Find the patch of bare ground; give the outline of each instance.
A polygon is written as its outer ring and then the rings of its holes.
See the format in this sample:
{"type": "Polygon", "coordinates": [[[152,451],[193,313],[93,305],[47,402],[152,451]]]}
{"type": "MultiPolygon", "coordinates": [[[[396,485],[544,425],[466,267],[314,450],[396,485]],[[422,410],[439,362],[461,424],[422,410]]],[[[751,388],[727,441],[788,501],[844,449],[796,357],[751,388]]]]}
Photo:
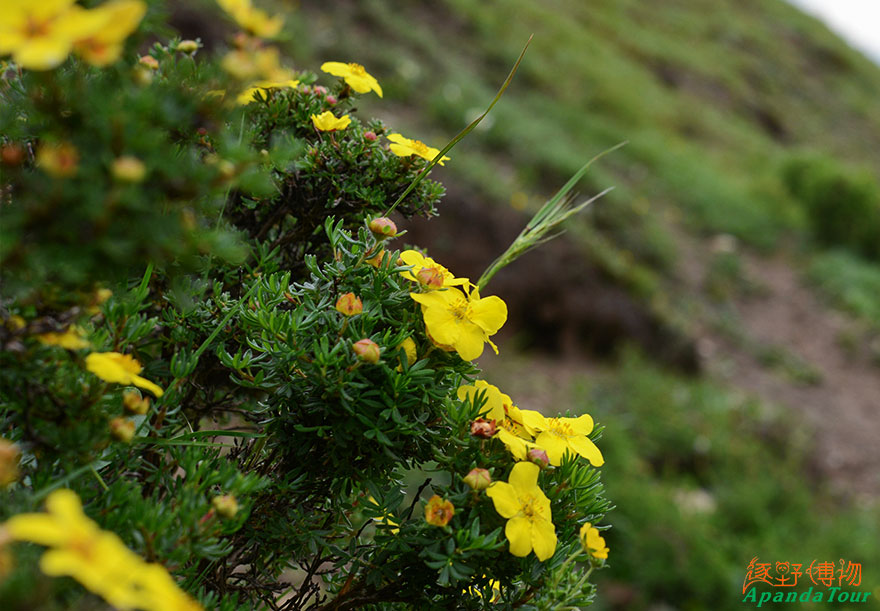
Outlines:
{"type": "MultiPolygon", "coordinates": [[[[724,306],[733,310],[736,332],[719,331],[717,312],[710,307],[705,309],[697,324],[702,365],[708,373],[774,404],[788,408],[792,419],[807,423],[814,432],[814,454],[812,462],[830,480],[833,491],[847,496],[866,499],[880,497],[880,369],[864,350],[844,348],[840,339],[845,334],[851,335],[855,323],[846,316],[829,308],[806,283],[792,256],[784,253],[766,259],[747,252],[738,252],[745,278],[761,290],[738,292],[724,306]],[[804,369],[819,375],[802,377],[785,368],[768,364],[767,351],[775,351],[804,369]]],[[[704,293],[709,248],[692,240],[683,240],[682,245],[684,283],[693,297],[704,293]]]]}

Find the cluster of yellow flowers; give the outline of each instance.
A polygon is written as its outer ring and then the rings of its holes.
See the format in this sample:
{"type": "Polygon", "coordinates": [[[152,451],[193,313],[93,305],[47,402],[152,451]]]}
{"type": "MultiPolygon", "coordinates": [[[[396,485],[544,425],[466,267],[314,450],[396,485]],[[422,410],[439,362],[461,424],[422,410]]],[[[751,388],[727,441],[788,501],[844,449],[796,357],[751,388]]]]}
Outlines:
{"type": "Polygon", "coordinates": [[[0,526],[0,540],[7,539],[36,543],[50,548],[40,559],[41,571],[50,576],[70,576],[120,610],[138,609],[148,611],[199,611],[203,608],[179,588],[165,568],[158,564],[147,563],[126,547],[116,534],[101,529],[83,513],[80,500],[74,492],[62,488],[50,494],[46,501],[47,513],[21,514],[14,516],[0,526]]]}
{"type": "MultiPolygon", "coordinates": [[[[539,560],[547,560],[555,552],[557,541],[549,500],[537,483],[540,469],[549,465],[560,466],[567,452],[582,457],[598,468],[605,463],[599,448],[588,438],[594,427],[593,419],[586,414],[576,418],[547,417],[536,411],[519,409],[510,397],[488,382],[479,379],[472,385],[462,385],[458,391],[458,399],[476,402],[479,395],[485,401],[480,417],[472,425],[472,435],[488,439],[496,438],[503,443],[517,461],[506,482],[492,481],[486,469],[474,469],[463,480],[476,491],[485,490],[499,515],[507,519],[505,533],[511,554],[522,558],[534,551],[539,560]]],[[[462,359],[471,360],[480,356],[487,341],[498,352],[489,337],[499,330],[507,318],[507,305],[498,297],[480,297],[478,290],[467,278],[456,278],[447,268],[413,250],[401,252],[400,263],[409,267],[400,274],[405,278],[420,285],[421,292],[411,292],[411,298],[420,304],[429,340],[442,349],[456,351],[462,359]]],[[[430,525],[445,526],[456,513],[451,503],[436,495],[425,506],[425,518],[430,525]]],[[[607,558],[608,549],[595,528],[585,523],[581,537],[585,551],[597,558],[607,558]]]]}
{"type": "Polygon", "coordinates": [[[94,66],[105,66],[115,61],[121,54],[123,42],[136,28],[145,14],[147,6],[142,0],[112,0],[94,9],[85,9],[75,4],[75,0],[4,0],[0,5],[0,56],[11,54],[15,63],[24,68],[34,70],[49,70],[63,63],[73,50],[84,60],[94,66]]]}

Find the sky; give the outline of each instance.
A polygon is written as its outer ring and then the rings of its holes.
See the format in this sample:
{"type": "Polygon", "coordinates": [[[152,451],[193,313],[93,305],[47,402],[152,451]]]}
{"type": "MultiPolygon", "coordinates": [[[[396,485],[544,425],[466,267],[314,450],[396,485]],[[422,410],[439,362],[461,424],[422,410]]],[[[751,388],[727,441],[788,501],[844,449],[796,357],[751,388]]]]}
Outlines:
{"type": "Polygon", "coordinates": [[[851,46],[861,51],[880,64],[880,0],[788,0],[793,4],[821,19],[826,25],[847,40],[851,46]]]}

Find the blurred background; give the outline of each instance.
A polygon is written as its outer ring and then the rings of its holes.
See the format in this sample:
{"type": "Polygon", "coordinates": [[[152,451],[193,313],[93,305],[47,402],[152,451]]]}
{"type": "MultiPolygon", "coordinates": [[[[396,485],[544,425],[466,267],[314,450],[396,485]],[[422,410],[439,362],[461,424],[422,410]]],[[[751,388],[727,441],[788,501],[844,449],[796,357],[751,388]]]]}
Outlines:
{"type": "MultiPolygon", "coordinates": [[[[450,153],[452,160],[434,174],[448,188],[438,219],[399,221],[408,242],[426,248],[457,275],[475,278],[508,245],[534,211],[588,159],[623,140],[629,143],[596,163],[578,189],[583,199],[613,185],[614,189],[569,225],[567,235],[524,257],[493,279],[487,292],[506,299],[511,315],[500,341],[501,357],[488,354],[480,361],[488,379],[513,397],[518,406],[552,412],[590,413],[606,430],[599,444],[605,456],[604,481],[616,509],[608,515],[609,567],[599,573],[599,609],[740,609],[748,562],[861,563],[861,592],[874,592],[858,609],[880,609],[880,317],[880,67],[814,18],[781,0],[440,0],[436,2],[307,0],[297,3],[258,3],[263,8],[290,11],[282,45],[296,68],[314,70],[324,61],[360,62],[383,84],[384,99],[364,96],[361,116],[377,116],[406,136],[440,148],[487,106],[531,33],[535,37],[510,89],[489,117],[450,153]]],[[[225,26],[204,20],[203,3],[177,3],[174,22],[182,35],[224,45],[225,26]]],[[[848,608],[845,603],[796,603],[803,609],[848,608]]],[[[813,585],[804,573],[796,590],[813,585]]]]}

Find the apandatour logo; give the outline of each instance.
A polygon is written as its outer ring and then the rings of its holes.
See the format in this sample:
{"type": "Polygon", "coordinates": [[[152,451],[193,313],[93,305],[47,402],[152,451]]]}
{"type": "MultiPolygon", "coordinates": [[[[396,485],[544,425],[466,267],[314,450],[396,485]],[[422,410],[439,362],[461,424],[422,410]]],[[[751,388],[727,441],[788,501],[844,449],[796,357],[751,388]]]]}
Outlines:
{"type": "MultiPolygon", "coordinates": [[[[757,608],[768,602],[792,602],[863,603],[867,601],[872,592],[855,589],[861,585],[862,577],[862,568],[860,563],[847,562],[841,558],[837,564],[829,561],[821,562],[814,560],[806,570],[801,571],[803,564],[785,562],[767,563],[759,562],[758,557],[754,557],[748,565],[743,587],[743,603],[753,603],[757,608]],[[799,578],[805,574],[813,584],[807,590],[801,591],[796,590],[799,578]],[[758,590],[758,584],[769,586],[773,590],[758,590]]],[[[802,585],[807,581],[801,580],[802,585]]]]}

